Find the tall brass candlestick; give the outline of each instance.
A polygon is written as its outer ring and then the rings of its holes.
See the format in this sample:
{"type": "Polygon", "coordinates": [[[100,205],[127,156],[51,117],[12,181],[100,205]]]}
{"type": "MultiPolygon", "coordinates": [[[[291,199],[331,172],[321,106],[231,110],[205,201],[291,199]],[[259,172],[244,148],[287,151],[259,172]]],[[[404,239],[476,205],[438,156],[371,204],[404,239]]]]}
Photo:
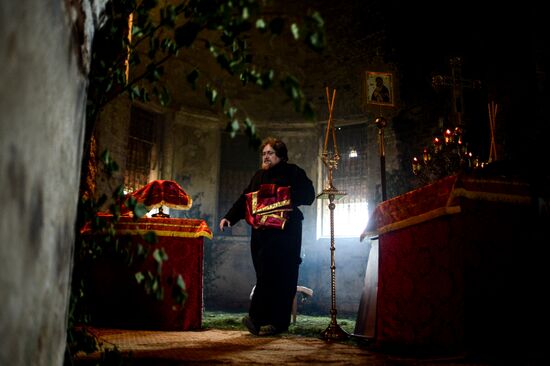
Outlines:
{"type": "Polygon", "coordinates": [[[334,251],[335,251],[334,234],[334,213],[335,205],[334,201],[346,195],[346,193],[338,191],[333,184],[333,169],[336,169],[340,157],[338,151],[336,143],[336,137],[332,117],[336,90],[333,91],[332,99],[329,98],[329,91],[327,86],[326,91],[329,117],[325,134],[325,139],[323,151],[321,158],[328,171],[328,175],[327,184],[320,195],[316,198],[324,199],[329,198],[330,222],[331,246],[330,245],[331,257],[331,308],[330,312],[331,316],[331,320],[329,326],[321,334],[322,338],[328,341],[333,340],[342,340],[347,339],[349,335],[338,325],[336,317],[337,313],[336,304],[336,280],[335,275],[336,271],[334,251]],[[332,135],[333,147],[334,150],[330,158],[327,149],[329,135],[332,135]]]}
{"type": "Polygon", "coordinates": [[[489,110],[489,115],[490,135],[491,133],[490,140],[490,145],[489,162],[497,161],[497,153],[495,139],[495,129],[496,125],[495,124],[496,116],[498,108],[498,104],[496,104],[492,100],[488,106],[489,110]]]}
{"type": "Polygon", "coordinates": [[[380,116],[375,119],[375,123],[379,130],[379,147],[380,163],[381,183],[382,197],[382,201],[386,201],[387,197],[386,190],[386,179],[385,156],[385,148],[384,133],[384,129],[387,125],[387,122],[385,118],[380,116]]]}

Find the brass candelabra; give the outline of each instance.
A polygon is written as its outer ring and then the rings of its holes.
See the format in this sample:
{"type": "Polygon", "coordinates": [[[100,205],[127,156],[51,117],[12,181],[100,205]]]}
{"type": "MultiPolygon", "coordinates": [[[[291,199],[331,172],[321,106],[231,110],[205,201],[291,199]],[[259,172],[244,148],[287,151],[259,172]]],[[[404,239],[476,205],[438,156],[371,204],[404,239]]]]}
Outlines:
{"type": "Polygon", "coordinates": [[[331,264],[330,268],[331,272],[331,320],[329,325],[321,334],[322,338],[328,341],[335,340],[343,340],[349,337],[348,333],[339,326],[336,318],[337,314],[336,303],[336,269],[334,251],[335,251],[334,232],[334,218],[335,200],[343,197],[347,193],[339,191],[334,187],[333,180],[333,170],[337,168],[338,162],[340,158],[336,143],[336,138],[332,116],[334,105],[336,90],[333,90],[332,98],[329,97],[329,90],[327,86],[326,93],[328,106],[329,116],[325,133],[325,138],[323,152],[321,156],[322,162],[326,166],[328,174],[327,182],[322,193],[318,195],[317,199],[324,199],[328,198],[329,202],[328,207],[330,211],[330,238],[331,264]],[[329,154],[327,150],[329,135],[332,135],[333,147],[333,153],[329,154]]]}

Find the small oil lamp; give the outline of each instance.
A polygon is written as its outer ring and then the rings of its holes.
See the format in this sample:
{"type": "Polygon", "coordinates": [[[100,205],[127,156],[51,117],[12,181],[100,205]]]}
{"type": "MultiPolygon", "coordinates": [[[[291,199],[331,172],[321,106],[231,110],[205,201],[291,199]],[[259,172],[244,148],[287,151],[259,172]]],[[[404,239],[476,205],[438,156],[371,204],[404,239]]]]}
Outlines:
{"type": "Polygon", "coordinates": [[[419,161],[417,157],[413,157],[412,164],[412,169],[414,174],[417,175],[419,173],[420,169],[420,165],[419,161]]]}

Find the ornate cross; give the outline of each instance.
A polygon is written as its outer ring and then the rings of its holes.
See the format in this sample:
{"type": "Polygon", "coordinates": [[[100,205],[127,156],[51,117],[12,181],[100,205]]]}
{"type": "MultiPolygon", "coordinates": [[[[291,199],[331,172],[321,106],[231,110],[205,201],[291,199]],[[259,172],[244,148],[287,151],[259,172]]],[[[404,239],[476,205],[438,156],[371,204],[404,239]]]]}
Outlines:
{"type": "Polygon", "coordinates": [[[445,87],[451,88],[452,98],[451,102],[452,112],[452,117],[455,127],[463,127],[462,118],[464,102],[463,101],[463,87],[476,88],[480,88],[482,83],[478,80],[470,80],[462,78],[462,59],[459,57],[454,57],[450,59],[451,75],[434,75],[432,78],[432,85],[436,90],[445,87]]]}

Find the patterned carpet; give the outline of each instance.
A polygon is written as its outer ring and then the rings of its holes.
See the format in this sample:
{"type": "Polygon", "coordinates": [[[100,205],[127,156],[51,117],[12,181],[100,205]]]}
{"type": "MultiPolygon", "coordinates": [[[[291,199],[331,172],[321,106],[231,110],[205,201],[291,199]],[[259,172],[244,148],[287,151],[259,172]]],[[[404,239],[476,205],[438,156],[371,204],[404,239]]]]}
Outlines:
{"type": "MultiPolygon", "coordinates": [[[[463,357],[443,358],[405,358],[375,353],[362,346],[355,345],[350,343],[328,342],[321,339],[286,334],[267,337],[257,337],[243,331],[217,330],[213,329],[198,331],[172,332],[105,329],[91,329],[101,341],[103,350],[118,349],[123,356],[125,362],[116,364],[140,366],[145,365],[273,365],[329,365],[416,366],[447,365],[474,365],[464,362],[463,357]]],[[[101,352],[88,355],[80,354],[74,365],[95,365],[101,357],[101,352]]],[[[482,363],[475,363],[476,366],[489,365],[482,363]]]]}

